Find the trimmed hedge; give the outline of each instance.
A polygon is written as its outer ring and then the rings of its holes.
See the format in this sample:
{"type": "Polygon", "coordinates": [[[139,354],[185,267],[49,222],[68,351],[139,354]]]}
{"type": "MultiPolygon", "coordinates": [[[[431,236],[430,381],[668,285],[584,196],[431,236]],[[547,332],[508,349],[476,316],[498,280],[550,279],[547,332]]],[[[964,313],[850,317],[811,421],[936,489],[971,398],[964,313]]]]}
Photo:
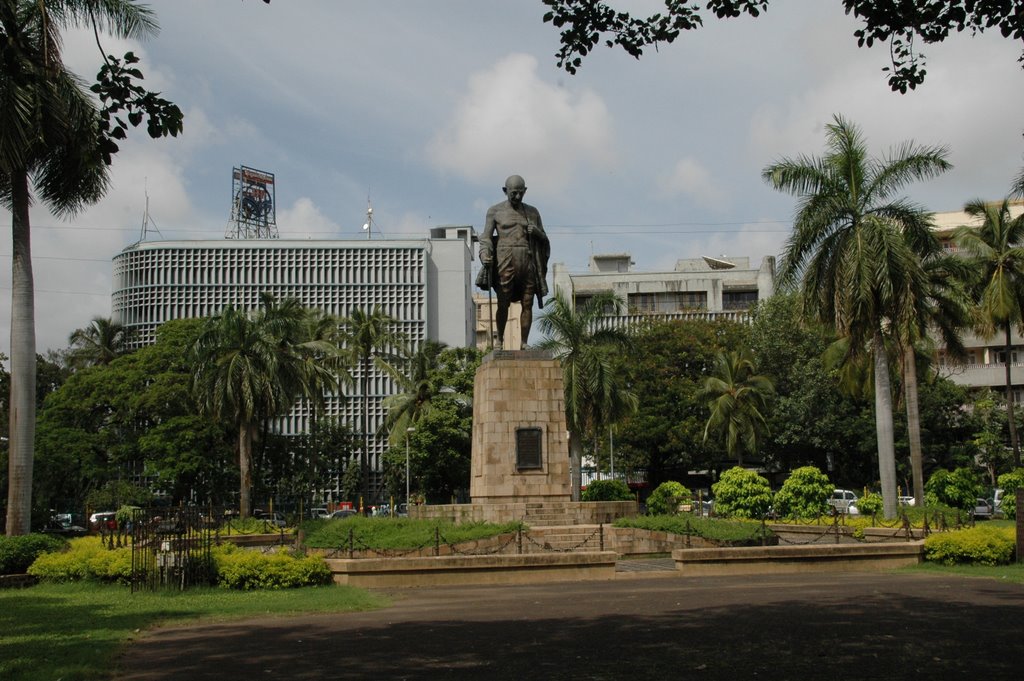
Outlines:
{"type": "Polygon", "coordinates": [[[833,493],[834,486],[827,476],[815,466],[805,466],[793,470],[775,496],[775,510],[782,516],[792,518],[816,518],[828,513],[830,508],[828,502],[833,493]]]}
{"type": "Polygon", "coordinates": [[[214,561],[216,566],[219,586],[223,588],[247,590],[258,589],[279,589],[330,584],[332,579],[331,571],[323,559],[318,556],[296,556],[283,548],[270,553],[239,549],[235,544],[225,544],[214,550],[214,561]]]}
{"type": "Polygon", "coordinates": [[[737,466],[723,472],[718,482],[712,484],[712,491],[714,495],[715,513],[723,516],[758,519],[763,517],[771,508],[773,497],[768,480],[754,471],[741,468],[737,466]]]}
{"type": "MultiPolygon", "coordinates": [[[[219,587],[235,589],[278,589],[331,583],[331,572],[324,560],[317,556],[296,556],[284,549],[269,553],[242,549],[230,542],[212,549],[219,587]]],[[[28,569],[28,573],[48,582],[66,582],[88,580],[129,584],[131,576],[131,547],[107,550],[98,537],[86,537],[72,540],[66,550],[40,555],[28,569]]]]}
{"type": "Polygon", "coordinates": [[[924,547],[926,560],[946,565],[969,564],[992,565],[1001,565],[1010,563],[1014,557],[1015,541],[1015,530],[1011,527],[996,527],[988,524],[966,529],[931,535],[925,540],[924,547]]]}
{"type": "Polygon", "coordinates": [[[68,544],[64,538],[43,534],[29,534],[17,536],[0,536],[0,574],[24,574],[32,563],[41,555],[61,550],[68,544]]]}

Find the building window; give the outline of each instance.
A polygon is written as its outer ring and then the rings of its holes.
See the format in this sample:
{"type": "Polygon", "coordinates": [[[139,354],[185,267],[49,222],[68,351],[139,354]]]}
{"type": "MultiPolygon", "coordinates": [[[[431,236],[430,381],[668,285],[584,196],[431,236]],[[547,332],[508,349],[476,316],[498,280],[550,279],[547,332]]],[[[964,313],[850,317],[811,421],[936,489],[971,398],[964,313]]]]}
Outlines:
{"type": "Polygon", "coordinates": [[[748,309],[758,301],[758,292],[754,290],[746,291],[723,291],[723,310],[744,310],[748,309]]]}
{"type": "Polygon", "coordinates": [[[703,291],[693,292],[671,292],[637,293],[629,294],[628,299],[629,308],[631,312],[640,313],[666,314],[690,310],[707,310],[707,292],[703,291]]]}

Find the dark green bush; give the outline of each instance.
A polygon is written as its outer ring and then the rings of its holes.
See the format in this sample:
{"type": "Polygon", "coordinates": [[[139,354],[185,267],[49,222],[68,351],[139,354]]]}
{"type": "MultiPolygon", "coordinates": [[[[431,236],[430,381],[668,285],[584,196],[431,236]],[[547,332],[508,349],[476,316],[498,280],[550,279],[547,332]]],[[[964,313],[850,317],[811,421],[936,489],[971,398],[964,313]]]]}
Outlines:
{"type": "Polygon", "coordinates": [[[675,481],[667,481],[660,484],[649,496],[646,503],[648,515],[674,515],[678,513],[680,505],[691,502],[692,492],[680,483],[675,481]]]}
{"type": "Polygon", "coordinates": [[[775,497],[775,509],[782,516],[792,518],[814,518],[827,514],[830,508],[828,501],[833,494],[834,486],[827,476],[814,466],[803,466],[792,471],[775,497]]]}
{"type": "Polygon", "coordinates": [[[18,536],[0,536],[0,574],[23,574],[38,557],[43,554],[62,550],[67,544],[66,540],[60,537],[43,534],[30,534],[18,536]]]}
{"type": "Polygon", "coordinates": [[[595,480],[588,484],[582,495],[582,501],[590,502],[599,501],[630,501],[634,499],[634,495],[626,483],[620,480],[595,480]]]}
{"type": "Polygon", "coordinates": [[[939,469],[933,473],[925,485],[925,497],[928,505],[941,504],[954,508],[966,510],[974,508],[978,497],[982,490],[980,478],[974,470],[961,467],[951,472],[943,469],[939,469]]]}
{"type": "Polygon", "coordinates": [[[737,466],[723,473],[718,481],[712,485],[715,514],[740,518],[762,518],[771,508],[773,497],[769,482],[757,473],[737,466]]]}
{"type": "Polygon", "coordinates": [[[997,527],[986,524],[967,529],[930,535],[924,542],[925,560],[947,565],[966,564],[997,565],[1008,564],[1013,558],[1015,543],[1015,530],[1011,527],[997,527]]]}

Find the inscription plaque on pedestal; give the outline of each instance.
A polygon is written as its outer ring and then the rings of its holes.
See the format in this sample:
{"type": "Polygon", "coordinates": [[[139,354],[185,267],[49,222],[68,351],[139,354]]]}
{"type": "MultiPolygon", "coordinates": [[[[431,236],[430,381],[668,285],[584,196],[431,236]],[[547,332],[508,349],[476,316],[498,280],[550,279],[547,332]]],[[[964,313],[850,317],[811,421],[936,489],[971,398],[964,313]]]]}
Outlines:
{"type": "Polygon", "coordinates": [[[518,470],[529,469],[541,469],[543,465],[543,455],[542,450],[543,430],[537,426],[527,428],[517,428],[515,433],[516,449],[516,466],[518,470]]]}

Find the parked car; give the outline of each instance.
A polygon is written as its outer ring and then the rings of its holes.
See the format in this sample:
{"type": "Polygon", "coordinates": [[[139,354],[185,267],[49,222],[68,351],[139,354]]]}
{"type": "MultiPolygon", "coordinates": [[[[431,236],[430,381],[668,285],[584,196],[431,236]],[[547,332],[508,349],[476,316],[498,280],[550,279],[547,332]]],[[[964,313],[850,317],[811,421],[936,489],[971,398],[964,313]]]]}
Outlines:
{"type": "Polygon", "coordinates": [[[979,519],[991,519],[994,514],[994,510],[993,503],[988,500],[981,498],[977,498],[975,507],[973,513],[974,518],[979,519]]]}
{"type": "Polygon", "coordinates": [[[916,502],[914,496],[899,496],[898,501],[899,505],[906,506],[914,506],[916,502]]]}
{"type": "Polygon", "coordinates": [[[116,513],[112,511],[106,512],[97,512],[90,515],[88,529],[93,532],[108,531],[112,531],[117,529],[116,513]]]}
{"type": "Polygon", "coordinates": [[[330,513],[326,507],[317,507],[310,510],[310,517],[314,519],[323,519],[329,517],[330,513]]]}
{"type": "Polygon", "coordinates": [[[351,517],[359,514],[358,512],[352,509],[340,509],[330,514],[330,519],[341,519],[351,517]]]}
{"type": "Polygon", "coordinates": [[[72,522],[65,518],[55,517],[50,519],[42,529],[42,533],[53,534],[68,537],[76,537],[85,536],[88,532],[85,528],[72,524],[72,522]]]}
{"type": "Polygon", "coordinates": [[[856,507],[856,502],[858,497],[854,491],[842,489],[835,489],[832,498],[827,502],[839,513],[846,513],[854,515],[859,513],[856,507]]]}
{"type": "Polygon", "coordinates": [[[1004,490],[997,487],[994,491],[992,503],[993,509],[993,514],[996,515],[1002,516],[1002,502],[1004,495],[1004,490]]]}
{"type": "Polygon", "coordinates": [[[256,517],[259,519],[264,521],[264,522],[279,528],[284,528],[287,524],[283,514],[276,512],[271,513],[267,512],[262,512],[256,517]]]}

